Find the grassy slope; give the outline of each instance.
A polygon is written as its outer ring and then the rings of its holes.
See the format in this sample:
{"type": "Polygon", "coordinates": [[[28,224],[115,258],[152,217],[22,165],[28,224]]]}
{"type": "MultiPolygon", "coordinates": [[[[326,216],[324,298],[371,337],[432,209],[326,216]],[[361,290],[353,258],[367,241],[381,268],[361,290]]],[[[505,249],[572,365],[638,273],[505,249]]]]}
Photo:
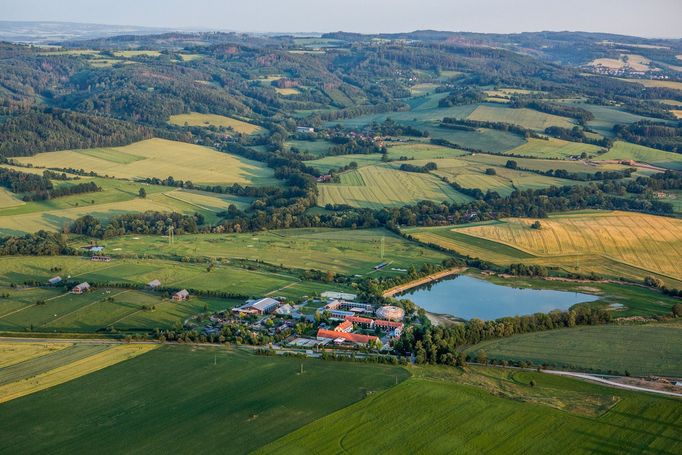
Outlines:
{"type": "Polygon", "coordinates": [[[247,135],[265,133],[265,129],[259,126],[233,118],[214,114],[204,114],[193,112],[188,114],[180,114],[171,116],[169,120],[171,124],[183,126],[183,125],[194,126],[206,126],[231,127],[235,132],[247,135]]]}
{"type": "Polygon", "coordinates": [[[678,154],[659,150],[639,145],[627,143],[622,141],[617,141],[611,149],[605,154],[600,156],[599,159],[608,160],[633,160],[646,163],[665,168],[680,170],[682,169],[682,157],[678,154]]]}
{"type": "Polygon", "coordinates": [[[196,451],[197,447],[207,452],[247,453],[329,413],[345,407],[373,392],[387,388],[407,376],[407,371],[397,367],[314,361],[304,361],[304,373],[299,375],[301,361],[287,358],[261,357],[214,348],[168,346],[54,388],[0,405],[0,451],[67,453],[90,451],[94,447],[105,447],[108,452],[142,453],[183,452],[196,451]]]}
{"type": "Polygon", "coordinates": [[[342,452],[359,453],[591,453],[618,454],[626,452],[647,453],[677,453],[682,447],[682,440],[677,429],[682,422],[682,409],[678,400],[631,393],[538,373],[500,373],[493,370],[476,370],[478,377],[468,373],[459,377],[452,373],[434,369],[421,377],[411,379],[396,387],[319,420],[265,447],[260,453],[327,454],[342,452]],[[594,415],[595,410],[602,411],[605,403],[613,402],[613,394],[621,399],[607,412],[594,415]],[[457,383],[475,381],[484,387],[457,383]],[[532,378],[538,384],[531,389],[528,385],[532,378]]]}
{"type": "Polygon", "coordinates": [[[480,350],[484,350],[491,359],[506,360],[524,360],[539,364],[545,363],[565,368],[601,372],[615,371],[622,375],[627,371],[634,375],[657,375],[682,377],[682,350],[678,349],[682,342],[682,322],[666,324],[588,326],[519,335],[480,343],[468,349],[467,353],[475,355],[480,350]]]}

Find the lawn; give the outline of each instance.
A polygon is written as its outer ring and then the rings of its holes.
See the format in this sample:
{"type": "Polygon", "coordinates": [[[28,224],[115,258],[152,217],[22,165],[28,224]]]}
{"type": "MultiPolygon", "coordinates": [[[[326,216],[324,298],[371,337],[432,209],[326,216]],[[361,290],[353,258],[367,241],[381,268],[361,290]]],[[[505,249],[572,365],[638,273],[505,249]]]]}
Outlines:
{"type": "Polygon", "coordinates": [[[511,155],[536,158],[555,158],[564,159],[573,156],[580,156],[584,151],[589,156],[595,156],[602,148],[593,145],[566,141],[554,138],[542,139],[529,138],[528,142],[513,149],[507,152],[511,155]]]}
{"type": "MultiPolygon", "coordinates": [[[[209,234],[176,236],[172,246],[168,245],[167,239],[156,236],[127,236],[108,239],[99,243],[114,257],[136,255],[140,257],[214,257],[224,259],[237,259],[241,258],[299,269],[315,269],[349,275],[374,273],[373,267],[382,262],[391,262],[393,268],[407,269],[411,266],[418,268],[427,263],[439,263],[448,256],[404,239],[389,231],[381,229],[361,230],[312,228],[237,234],[209,234]],[[380,257],[382,238],[384,243],[384,258],[380,257]]],[[[375,273],[379,275],[396,274],[388,269],[375,273]]]]}
{"type": "Polygon", "coordinates": [[[453,189],[449,185],[432,175],[399,171],[386,166],[377,165],[364,167],[341,174],[341,182],[337,184],[332,183],[319,185],[320,196],[317,205],[324,206],[328,204],[345,204],[355,207],[379,209],[385,207],[399,207],[415,203],[422,200],[429,200],[437,202],[449,201],[462,203],[467,202],[469,198],[453,189]]]}
{"type": "Polygon", "coordinates": [[[624,375],[627,370],[631,375],[644,376],[653,375],[662,376],[682,377],[682,350],[678,349],[682,342],[682,322],[662,324],[587,326],[523,334],[480,343],[468,349],[467,353],[475,357],[480,350],[484,350],[490,359],[528,361],[538,365],[544,363],[566,369],[604,373],[614,371],[624,375]]]}
{"type": "Polygon", "coordinates": [[[194,112],[186,114],[180,114],[171,116],[169,120],[171,124],[183,126],[183,125],[192,126],[211,126],[232,128],[235,132],[248,135],[264,133],[265,129],[257,125],[233,118],[214,114],[205,114],[194,112]]]}
{"type": "Polygon", "coordinates": [[[139,179],[153,177],[164,178],[171,176],[178,180],[189,180],[194,183],[209,184],[230,184],[237,183],[245,185],[262,184],[272,184],[276,182],[272,176],[272,171],[259,163],[226,153],[219,152],[210,148],[192,144],[161,139],[150,139],[122,147],[76,150],[42,153],[29,157],[15,158],[22,163],[29,163],[35,166],[51,168],[76,168],[125,179],[139,179]]]}
{"type": "Polygon", "coordinates": [[[682,156],[676,153],[659,150],[639,145],[629,143],[621,141],[617,141],[607,153],[600,156],[599,159],[606,160],[632,160],[646,163],[669,169],[682,170],[682,156]]]}
{"type": "Polygon", "coordinates": [[[678,429],[682,422],[682,408],[678,400],[622,391],[534,372],[514,372],[489,369],[471,369],[466,373],[457,373],[455,369],[431,368],[397,386],[314,422],[263,448],[258,453],[305,453],[328,454],[343,452],[364,454],[387,453],[594,453],[618,454],[628,452],[677,454],[682,448],[678,429]],[[529,387],[530,379],[535,381],[535,387],[529,387]]]}
{"type": "Polygon", "coordinates": [[[306,140],[290,140],[285,143],[285,148],[290,149],[295,148],[299,150],[299,152],[320,157],[325,155],[329,149],[329,148],[333,146],[331,142],[323,140],[308,141],[306,140]]]}
{"type": "Polygon", "coordinates": [[[399,367],[341,362],[329,362],[258,356],[216,347],[166,346],[141,356],[95,372],[56,387],[0,405],[0,452],[23,452],[76,453],[89,451],[96,446],[113,453],[134,453],[191,452],[200,447],[202,451],[213,452],[248,453],[332,412],[345,408],[369,395],[373,396],[408,377],[407,371],[399,367]]]}

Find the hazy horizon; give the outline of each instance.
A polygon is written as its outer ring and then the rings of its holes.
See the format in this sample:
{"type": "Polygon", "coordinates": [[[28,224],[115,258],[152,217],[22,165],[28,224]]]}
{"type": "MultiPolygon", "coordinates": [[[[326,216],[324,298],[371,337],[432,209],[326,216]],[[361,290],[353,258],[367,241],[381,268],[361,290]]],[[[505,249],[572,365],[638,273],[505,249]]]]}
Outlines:
{"type": "Polygon", "coordinates": [[[512,3],[504,0],[424,0],[418,3],[401,0],[375,0],[370,2],[358,0],[333,1],[291,0],[286,2],[271,0],[254,0],[248,3],[228,4],[211,0],[194,0],[191,10],[183,0],[148,0],[144,2],[129,0],[108,1],[63,0],[56,2],[37,0],[5,0],[0,20],[18,21],[68,22],[110,25],[202,30],[226,30],[243,32],[278,33],[320,33],[336,31],[367,33],[390,33],[429,29],[465,32],[494,33],[514,33],[548,31],[569,31],[600,32],[654,38],[682,38],[679,20],[682,15],[682,2],[675,0],[606,0],[601,2],[574,0],[567,9],[566,3],[553,0],[520,0],[512,3]],[[618,20],[608,20],[617,13],[618,20]]]}

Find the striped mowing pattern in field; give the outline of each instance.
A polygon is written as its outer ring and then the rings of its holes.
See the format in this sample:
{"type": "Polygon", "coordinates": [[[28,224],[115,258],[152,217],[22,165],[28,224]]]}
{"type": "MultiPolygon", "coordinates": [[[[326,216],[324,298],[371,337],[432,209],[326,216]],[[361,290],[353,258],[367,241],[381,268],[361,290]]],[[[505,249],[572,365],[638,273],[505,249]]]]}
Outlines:
{"type": "Polygon", "coordinates": [[[325,184],[319,186],[320,194],[318,203],[322,206],[329,204],[345,204],[356,207],[369,208],[379,208],[391,206],[402,206],[415,203],[421,200],[465,202],[469,200],[468,197],[456,191],[436,177],[428,174],[410,173],[388,168],[384,166],[368,166],[341,175],[341,184],[325,184]]]}
{"type": "MultiPolygon", "coordinates": [[[[14,369],[11,375],[2,377],[11,379],[0,382],[0,403],[2,403],[61,384],[145,353],[158,347],[158,345],[151,344],[145,345],[136,344],[132,345],[95,345],[85,346],[75,357],[57,359],[53,357],[49,366],[44,362],[46,357],[52,357],[52,355],[40,357],[34,361],[30,360],[14,367],[22,366],[23,370],[14,369]],[[44,361],[36,366],[32,366],[33,362],[44,361]]],[[[54,355],[66,352],[73,354],[81,346],[63,349],[54,355]]]]}
{"type": "Polygon", "coordinates": [[[601,255],[629,265],[652,271],[677,279],[682,279],[682,269],[679,264],[682,253],[682,221],[677,219],[641,214],[620,212],[553,216],[541,221],[542,229],[530,229],[534,219],[508,219],[501,223],[460,228],[457,232],[515,247],[535,255],[550,256],[573,254],[594,254],[601,255]]]}
{"type": "MultiPolygon", "coordinates": [[[[528,142],[509,151],[509,154],[520,156],[542,158],[566,158],[570,156],[580,156],[584,151],[588,155],[595,155],[600,149],[600,147],[589,144],[571,142],[553,138],[543,139],[529,138],[528,142]]],[[[556,168],[561,168],[558,162],[556,168]]]]}

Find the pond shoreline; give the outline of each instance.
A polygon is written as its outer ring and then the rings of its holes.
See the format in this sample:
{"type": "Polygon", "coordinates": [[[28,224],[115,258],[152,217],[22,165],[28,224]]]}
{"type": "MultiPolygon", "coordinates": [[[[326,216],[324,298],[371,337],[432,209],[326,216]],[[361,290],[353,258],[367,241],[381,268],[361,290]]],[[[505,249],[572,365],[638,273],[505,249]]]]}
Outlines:
{"type": "Polygon", "coordinates": [[[390,288],[382,293],[382,297],[390,297],[408,290],[425,284],[433,281],[437,281],[445,277],[462,273],[468,269],[465,267],[457,267],[432,274],[419,279],[408,282],[401,285],[390,288]]]}

